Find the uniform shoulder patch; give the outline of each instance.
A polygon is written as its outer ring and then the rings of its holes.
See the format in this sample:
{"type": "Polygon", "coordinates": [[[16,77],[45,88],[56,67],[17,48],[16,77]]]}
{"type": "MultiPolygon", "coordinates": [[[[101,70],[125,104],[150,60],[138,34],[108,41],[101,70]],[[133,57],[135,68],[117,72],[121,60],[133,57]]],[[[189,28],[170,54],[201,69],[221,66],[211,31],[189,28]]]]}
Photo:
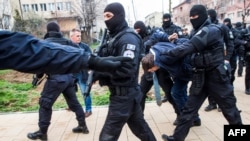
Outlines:
{"type": "Polygon", "coordinates": [[[130,50],[125,50],[123,54],[124,57],[129,57],[133,59],[135,56],[135,55],[134,51],[130,50]]]}
{"type": "Polygon", "coordinates": [[[127,44],[126,49],[127,50],[135,50],[136,46],[132,44],[127,44]]]}

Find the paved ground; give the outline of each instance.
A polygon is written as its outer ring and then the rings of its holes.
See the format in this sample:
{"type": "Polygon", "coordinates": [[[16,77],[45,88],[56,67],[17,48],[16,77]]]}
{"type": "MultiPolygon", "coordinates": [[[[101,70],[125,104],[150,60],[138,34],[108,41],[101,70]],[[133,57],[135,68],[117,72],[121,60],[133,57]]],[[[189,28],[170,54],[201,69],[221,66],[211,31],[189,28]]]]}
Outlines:
{"type": "MultiPolygon", "coordinates": [[[[49,141],[98,141],[98,137],[106,116],[107,112],[107,107],[94,107],[92,116],[91,116],[86,119],[87,123],[90,133],[86,135],[87,134],[75,134],[70,131],[77,125],[74,114],[65,110],[54,111],[48,135],[49,141]]],[[[29,141],[26,137],[27,133],[35,131],[38,129],[37,123],[38,119],[38,113],[14,113],[10,114],[0,114],[0,141],[29,141]]],[[[186,140],[187,141],[223,141],[223,125],[227,123],[223,116],[221,112],[214,110],[210,112],[205,112],[204,108],[207,104],[207,100],[203,105],[199,112],[202,120],[202,125],[199,127],[195,127],[191,128],[190,132],[186,140]]],[[[161,134],[164,133],[168,134],[172,134],[175,126],[172,124],[176,117],[172,107],[169,103],[165,103],[159,108],[154,101],[146,104],[145,114],[145,118],[149,125],[152,129],[158,141],[161,141],[161,134]]],[[[244,94],[244,76],[242,77],[237,77],[235,83],[235,94],[237,98],[237,104],[240,110],[242,110],[242,117],[244,124],[250,124],[250,95],[244,94]]],[[[127,125],[123,128],[119,141],[139,141],[131,132],[127,125]]]]}

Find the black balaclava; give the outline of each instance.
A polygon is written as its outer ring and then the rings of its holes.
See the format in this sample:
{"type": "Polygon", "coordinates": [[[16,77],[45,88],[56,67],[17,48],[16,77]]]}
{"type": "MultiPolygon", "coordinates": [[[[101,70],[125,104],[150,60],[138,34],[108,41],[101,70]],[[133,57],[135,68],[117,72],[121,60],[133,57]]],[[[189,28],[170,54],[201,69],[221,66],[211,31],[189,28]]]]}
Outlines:
{"type": "Polygon", "coordinates": [[[231,30],[232,26],[231,21],[229,18],[225,18],[223,22],[223,23],[227,22],[226,26],[227,25],[231,30]]]}
{"type": "Polygon", "coordinates": [[[140,29],[140,32],[138,33],[143,39],[146,35],[147,37],[147,28],[143,22],[141,21],[136,21],[134,25],[134,29],[140,29]]]}
{"type": "Polygon", "coordinates": [[[47,32],[51,32],[52,31],[56,32],[60,32],[60,28],[58,24],[56,23],[58,22],[52,21],[48,23],[47,26],[47,32]]]}
{"type": "Polygon", "coordinates": [[[104,12],[110,12],[114,14],[114,16],[110,19],[106,21],[105,22],[106,25],[108,30],[109,30],[110,34],[113,34],[119,31],[116,30],[119,30],[121,23],[122,25],[125,21],[126,23],[125,18],[125,12],[124,8],[120,3],[116,2],[113,2],[115,3],[108,4],[104,10],[104,12]]]}
{"type": "Polygon", "coordinates": [[[162,27],[165,28],[171,27],[170,26],[172,21],[171,20],[171,15],[167,13],[163,15],[163,23],[162,27]],[[170,19],[168,21],[164,21],[164,19],[170,19]]]}
{"type": "Polygon", "coordinates": [[[242,23],[240,22],[236,22],[235,26],[237,27],[241,27],[242,25],[242,23]]]}
{"type": "Polygon", "coordinates": [[[214,9],[210,9],[207,11],[207,15],[208,14],[210,19],[212,23],[215,23],[217,19],[217,14],[215,10],[214,9]]]}
{"type": "Polygon", "coordinates": [[[191,8],[190,12],[190,16],[198,15],[199,17],[195,19],[190,19],[190,21],[192,25],[195,30],[199,29],[200,26],[206,21],[208,17],[206,9],[203,5],[195,5],[191,8]]]}

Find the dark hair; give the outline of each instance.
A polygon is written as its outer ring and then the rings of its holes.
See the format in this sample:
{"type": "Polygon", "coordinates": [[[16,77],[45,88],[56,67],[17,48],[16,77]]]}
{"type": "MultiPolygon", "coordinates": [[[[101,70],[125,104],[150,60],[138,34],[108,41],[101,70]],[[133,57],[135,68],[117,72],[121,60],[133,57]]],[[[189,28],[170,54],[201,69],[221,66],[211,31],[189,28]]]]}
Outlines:
{"type": "Polygon", "coordinates": [[[149,71],[147,70],[149,69],[153,67],[154,67],[154,55],[151,53],[149,53],[143,57],[141,61],[142,63],[142,67],[145,72],[149,71]]]}

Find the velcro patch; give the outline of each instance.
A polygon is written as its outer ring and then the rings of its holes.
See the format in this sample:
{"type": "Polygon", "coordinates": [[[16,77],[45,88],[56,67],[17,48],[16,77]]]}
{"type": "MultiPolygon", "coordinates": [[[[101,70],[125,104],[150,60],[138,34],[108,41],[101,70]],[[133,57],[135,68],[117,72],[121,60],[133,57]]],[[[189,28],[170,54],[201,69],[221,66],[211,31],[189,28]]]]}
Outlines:
{"type": "Polygon", "coordinates": [[[135,48],[136,46],[132,44],[127,44],[127,45],[126,49],[129,50],[135,50],[135,48]]]}
{"type": "Polygon", "coordinates": [[[129,57],[133,59],[135,57],[135,53],[131,50],[126,50],[125,52],[124,50],[123,56],[125,57],[129,57]]]}

